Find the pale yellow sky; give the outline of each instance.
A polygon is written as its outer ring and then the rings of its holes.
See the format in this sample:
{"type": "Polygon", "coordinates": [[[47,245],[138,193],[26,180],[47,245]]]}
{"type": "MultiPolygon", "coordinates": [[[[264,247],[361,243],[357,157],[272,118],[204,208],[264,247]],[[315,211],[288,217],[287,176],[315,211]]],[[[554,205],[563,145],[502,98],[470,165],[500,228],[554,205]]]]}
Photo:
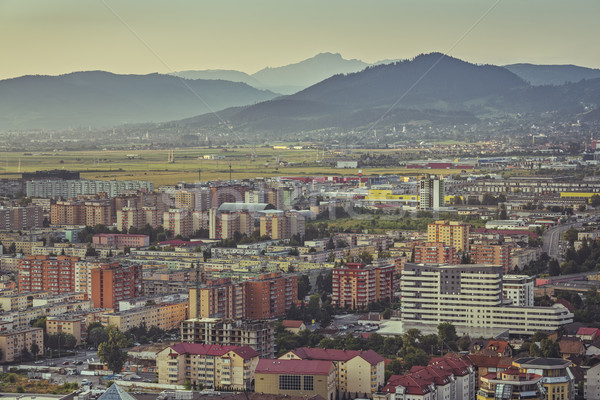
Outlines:
{"type": "Polygon", "coordinates": [[[376,0],[370,1],[348,0],[215,0],[127,1],[105,0],[0,0],[0,79],[30,74],[58,74],[84,70],[105,70],[117,73],[139,74],[194,69],[234,69],[252,73],[267,66],[273,67],[300,61],[321,52],[336,52],[347,58],[356,58],[369,62],[385,59],[411,58],[420,53],[440,51],[471,62],[498,64],[525,62],[543,64],[572,64],[600,68],[600,53],[598,49],[600,0],[376,0]]]}

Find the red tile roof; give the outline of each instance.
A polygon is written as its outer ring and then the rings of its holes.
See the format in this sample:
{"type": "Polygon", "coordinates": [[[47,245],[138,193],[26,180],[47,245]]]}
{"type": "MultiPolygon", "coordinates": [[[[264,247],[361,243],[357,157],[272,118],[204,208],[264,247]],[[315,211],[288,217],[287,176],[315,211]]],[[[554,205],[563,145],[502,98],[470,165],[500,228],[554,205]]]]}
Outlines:
{"type": "Polygon", "coordinates": [[[509,346],[509,343],[505,341],[501,340],[490,340],[486,347],[487,348],[492,350],[498,353],[503,354],[509,346]]]}
{"type": "Polygon", "coordinates": [[[600,332],[600,330],[597,328],[582,327],[578,329],[577,334],[579,336],[597,336],[600,332]]]}
{"type": "Polygon", "coordinates": [[[282,323],[285,328],[299,328],[302,326],[303,322],[304,321],[292,320],[283,320],[282,323]]]}
{"type": "Polygon", "coordinates": [[[384,393],[396,393],[396,386],[403,386],[406,390],[407,394],[422,395],[431,392],[430,387],[428,382],[420,378],[416,378],[410,375],[392,375],[389,379],[386,385],[383,390],[384,393]]]}
{"type": "Polygon", "coordinates": [[[373,365],[377,364],[385,359],[373,350],[362,351],[358,350],[349,350],[327,349],[302,347],[291,351],[294,354],[301,359],[306,360],[317,360],[340,361],[346,362],[358,356],[373,365]]]}
{"type": "Polygon", "coordinates": [[[331,371],[332,365],[332,361],[310,360],[291,360],[269,359],[260,359],[255,371],[256,374],[262,373],[265,374],[285,374],[308,375],[329,375],[331,371]]]}

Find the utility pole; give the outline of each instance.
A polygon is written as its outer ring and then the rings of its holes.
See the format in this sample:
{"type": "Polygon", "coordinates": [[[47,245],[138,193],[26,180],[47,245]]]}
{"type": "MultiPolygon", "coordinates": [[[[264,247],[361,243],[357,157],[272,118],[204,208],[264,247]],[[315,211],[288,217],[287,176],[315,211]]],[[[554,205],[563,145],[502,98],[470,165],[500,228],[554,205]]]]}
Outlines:
{"type": "Polygon", "coordinates": [[[229,164],[229,182],[231,185],[232,177],[232,166],[230,162],[229,164]]]}
{"type": "Polygon", "coordinates": [[[199,183],[201,182],[201,169],[198,169],[198,173],[199,183]]]}

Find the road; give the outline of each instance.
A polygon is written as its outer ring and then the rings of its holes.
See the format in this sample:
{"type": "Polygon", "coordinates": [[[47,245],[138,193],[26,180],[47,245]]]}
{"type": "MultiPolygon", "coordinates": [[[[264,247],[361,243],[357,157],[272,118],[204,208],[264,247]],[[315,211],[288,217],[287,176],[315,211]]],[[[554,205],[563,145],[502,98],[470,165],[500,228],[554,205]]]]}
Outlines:
{"type": "Polygon", "coordinates": [[[582,227],[582,222],[572,222],[555,226],[550,228],[544,232],[543,237],[543,251],[547,253],[550,258],[556,258],[560,263],[561,259],[561,255],[559,249],[559,244],[562,236],[566,231],[572,227],[577,229],[582,227]]]}

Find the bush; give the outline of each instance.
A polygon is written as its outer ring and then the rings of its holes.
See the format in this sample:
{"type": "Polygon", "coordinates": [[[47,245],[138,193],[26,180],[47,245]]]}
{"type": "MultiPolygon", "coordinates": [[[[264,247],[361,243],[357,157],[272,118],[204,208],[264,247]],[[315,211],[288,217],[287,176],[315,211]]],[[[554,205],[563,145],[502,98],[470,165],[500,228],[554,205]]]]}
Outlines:
{"type": "Polygon", "coordinates": [[[19,393],[24,393],[24,387],[21,385],[19,385],[16,390],[18,394],[19,393]]]}

